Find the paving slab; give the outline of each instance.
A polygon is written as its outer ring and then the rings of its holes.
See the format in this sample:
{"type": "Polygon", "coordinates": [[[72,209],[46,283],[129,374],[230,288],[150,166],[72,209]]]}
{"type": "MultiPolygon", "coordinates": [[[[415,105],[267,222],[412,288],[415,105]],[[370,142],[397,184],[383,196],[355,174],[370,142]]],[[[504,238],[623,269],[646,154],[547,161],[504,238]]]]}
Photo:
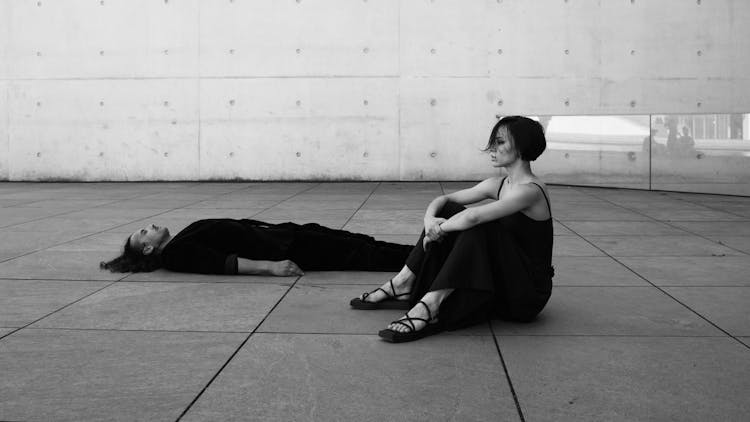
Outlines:
{"type": "Polygon", "coordinates": [[[185,207],[185,209],[203,208],[206,209],[243,209],[257,213],[257,211],[269,208],[279,203],[279,200],[246,199],[240,200],[230,200],[223,198],[215,198],[198,202],[185,207]]]}
{"type": "Polygon", "coordinates": [[[578,203],[564,204],[553,204],[553,213],[556,219],[563,221],[649,221],[651,218],[634,211],[630,211],[621,207],[609,204],[602,205],[593,203],[588,203],[584,206],[578,203]]]}
{"type": "Polygon", "coordinates": [[[418,236],[423,228],[422,221],[421,216],[416,223],[416,218],[409,221],[398,219],[366,219],[355,214],[344,227],[345,230],[362,233],[379,234],[402,234],[418,236]]]}
{"type": "Polygon", "coordinates": [[[147,272],[133,273],[125,277],[122,281],[127,282],[183,282],[206,283],[253,283],[264,284],[291,285],[297,278],[297,276],[287,277],[256,275],[214,275],[191,273],[174,272],[162,269],[151,272],[147,272]]]}
{"type": "Polygon", "coordinates": [[[583,236],[594,235],[690,235],[681,229],[675,228],[663,223],[652,221],[566,221],[565,225],[576,233],[583,236]]]}
{"type": "Polygon", "coordinates": [[[587,236],[587,239],[610,255],[619,257],[632,256],[646,257],[651,256],[667,257],[672,256],[712,256],[739,255],[743,253],[709,240],[695,236],[587,236]]]}
{"type": "Polygon", "coordinates": [[[568,256],[576,256],[580,257],[585,256],[604,256],[605,254],[594,246],[582,238],[574,236],[561,236],[555,235],[553,239],[553,256],[557,257],[568,256]]]}
{"type": "Polygon", "coordinates": [[[14,231],[13,228],[0,229],[0,260],[4,260],[22,255],[27,253],[36,251],[85,235],[85,233],[76,232],[62,229],[58,232],[22,231],[14,231]]]}
{"type": "Polygon", "coordinates": [[[333,220],[337,222],[336,227],[340,227],[350,219],[354,213],[355,209],[340,209],[336,210],[330,209],[309,209],[305,210],[299,209],[295,210],[274,208],[270,208],[254,216],[254,219],[265,221],[274,220],[279,220],[290,221],[300,223],[304,223],[324,221],[329,221],[333,220]]]}
{"type": "Polygon", "coordinates": [[[575,257],[555,256],[552,261],[556,272],[552,282],[556,286],[648,286],[649,283],[610,257],[575,257]]]}
{"type": "Polygon", "coordinates": [[[654,284],[660,286],[750,286],[750,260],[745,256],[724,256],[722,257],[652,257],[644,258],[628,257],[618,258],[622,263],[654,284]]]}
{"type": "Polygon", "coordinates": [[[519,419],[493,339],[489,337],[435,336],[407,345],[392,345],[368,336],[346,335],[305,335],[255,334],[184,417],[183,421],[297,420],[426,421],[474,420],[479,421],[514,421],[519,419]]]}
{"type": "Polygon", "coordinates": [[[111,232],[107,232],[90,235],[85,235],[80,238],[61,243],[47,249],[50,251],[107,251],[114,257],[122,252],[126,239],[128,239],[128,234],[119,232],[111,232]]]}
{"type": "Polygon", "coordinates": [[[424,212],[430,202],[443,193],[437,193],[433,195],[416,194],[412,195],[408,194],[373,194],[362,206],[362,210],[411,210],[424,212]]]}
{"type": "Polygon", "coordinates": [[[750,236],[720,236],[715,239],[718,243],[729,247],[747,254],[750,254],[750,236]]]}
{"type": "Polygon", "coordinates": [[[724,236],[750,236],[750,220],[744,220],[746,221],[728,222],[675,222],[673,225],[680,227],[690,232],[705,236],[709,238],[714,239],[724,236]]]}
{"type": "Polygon", "coordinates": [[[16,258],[0,263],[0,278],[19,279],[84,280],[100,280],[104,281],[121,279],[127,274],[119,273],[113,273],[99,269],[99,263],[104,260],[108,260],[116,256],[117,252],[113,253],[108,251],[50,251],[46,250],[34,253],[16,258]]]}
{"type": "Polygon", "coordinates": [[[392,278],[398,273],[394,272],[378,272],[356,271],[326,271],[312,272],[307,272],[299,280],[297,285],[343,285],[347,286],[356,285],[363,285],[366,287],[373,286],[372,288],[378,287],[392,278]]]}
{"type": "Polygon", "coordinates": [[[22,205],[18,205],[19,208],[46,208],[61,209],[78,210],[95,207],[115,202],[117,200],[111,199],[46,199],[42,200],[23,203],[22,205]]]}
{"type": "Polygon", "coordinates": [[[388,194],[427,195],[433,195],[438,196],[442,194],[441,182],[381,182],[374,190],[373,195],[380,194],[388,194]]]}
{"type": "Polygon", "coordinates": [[[162,333],[24,329],[0,340],[0,371],[3,375],[0,379],[0,420],[109,421],[148,421],[175,420],[207,383],[245,338],[247,334],[209,333],[162,333]]]}
{"type": "Polygon", "coordinates": [[[661,209],[659,210],[645,210],[639,211],[644,214],[655,219],[662,221],[727,221],[744,220],[744,217],[721,211],[708,209],[661,209]]]}
{"type": "Polygon", "coordinates": [[[110,283],[106,282],[64,281],[30,280],[0,280],[0,327],[22,327],[85,296],[96,291],[110,283]]]}
{"type": "Polygon", "coordinates": [[[608,335],[641,336],[723,336],[724,334],[695,314],[654,287],[567,287],[562,286],[553,288],[552,296],[542,313],[532,323],[515,323],[497,320],[491,321],[496,333],[504,335],[608,335]]]}
{"type": "Polygon", "coordinates": [[[287,286],[263,284],[193,283],[142,283],[132,282],[114,284],[32,325],[33,328],[61,328],[84,329],[196,331],[250,332],[257,326],[289,288],[287,286]]]}
{"type": "MultiPolygon", "coordinates": [[[[320,285],[296,285],[273,311],[258,329],[259,332],[287,333],[366,334],[376,336],[378,331],[385,328],[391,321],[399,319],[406,311],[400,310],[387,310],[365,311],[352,309],[348,303],[351,299],[379,286],[382,282],[370,286],[320,285]]],[[[446,333],[450,335],[491,335],[488,323],[446,333]]]]}
{"type": "Polygon", "coordinates": [[[554,235],[559,236],[575,236],[576,234],[559,222],[553,219],[553,231],[554,235]]]}
{"type": "Polygon", "coordinates": [[[668,293],[698,313],[734,336],[750,336],[750,286],[748,287],[667,287],[663,289],[668,293]]]}
{"type": "Polygon", "coordinates": [[[37,220],[48,218],[55,215],[64,214],[71,211],[69,210],[60,210],[45,208],[30,208],[4,207],[0,209],[0,228],[9,227],[14,227],[26,223],[37,220]]]}
{"type": "Polygon", "coordinates": [[[620,421],[744,421],[750,413],[750,403],[747,399],[747,393],[750,389],[750,377],[737,375],[750,373],[750,351],[731,338],[641,337],[517,337],[499,337],[500,347],[525,418],[530,421],[586,421],[593,420],[620,421]]]}

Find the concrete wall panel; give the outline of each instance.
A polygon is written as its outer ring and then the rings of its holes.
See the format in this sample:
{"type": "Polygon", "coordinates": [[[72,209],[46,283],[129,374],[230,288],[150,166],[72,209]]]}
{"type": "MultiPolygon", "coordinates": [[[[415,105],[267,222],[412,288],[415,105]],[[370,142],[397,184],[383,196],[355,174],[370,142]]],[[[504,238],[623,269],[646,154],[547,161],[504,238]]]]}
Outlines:
{"type": "Polygon", "coordinates": [[[117,80],[19,81],[11,83],[9,88],[10,128],[10,179],[15,180],[177,180],[196,179],[198,175],[198,91],[197,80],[117,80]]]}
{"type": "Polygon", "coordinates": [[[731,51],[731,28],[727,23],[731,18],[731,0],[702,1],[665,0],[661,1],[605,1],[599,6],[601,26],[596,35],[601,43],[601,74],[609,79],[618,80],[637,78],[670,80],[676,78],[725,78],[730,75],[731,51]]]}
{"type": "MultiPolygon", "coordinates": [[[[0,132],[0,174],[13,180],[38,179],[127,180],[221,178],[278,179],[467,179],[484,174],[487,158],[478,153],[497,115],[622,115],[688,113],[747,113],[750,109],[750,2],[743,0],[534,0],[106,0],[0,1],[0,81],[8,97],[4,106],[10,116],[0,127],[8,127],[5,145],[0,132]]],[[[586,175],[604,184],[608,176],[586,175]]],[[[629,171],[629,156],[621,164],[629,171]]]]}
{"type": "Polygon", "coordinates": [[[487,156],[479,151],[486,145],[491,128],[495,124],[496,98],[487,78],[413,78],[402,80],[400,89],[401,129],[401,180],[427,180],[446,179],[473,180],[493,173],[487,156]]]}
{"type": "Polygon", "coordinates": [[[402,76],[488,76],[488,56],[489,20],[487,16],[490,4],[487,0],[470,1],[454,0],[416,0],[412,1],[401,1],[400,36],[400,67],[402,76]]]}
{"type": "Polygon", "coordinates": [[[201,28],[201,76],[336,76],[342,75],[373,76],[398,75],[398,0],[361,1],[341,0],[275,0],[241,1],[213,0],[200,2],[201,28]]]}
{"type": "Polygon", "coordinates": [[[490,64],[490,72],[493,77],[548,78],[596,78],[600,75],[599,68],[600,42],[596,34],[600,31],[599,0],[582,0],[567,2],[555,0],[542,0],[530,2],[511,1],[491,2],[487,15],[489,20],[491,46],[489,50],[490,64]]]}
{"type": "Polygon", "coordinates": [[[185,0],[168,2],[148,0],[107,0],[102,2],[86,0],[68,0],[64,1],[32,1],[14,2],[10,8],[11,66],[10,73],[13,78],[78,78],[196,76],[198,59],[198,0],[185,0]]]}
{"type": "Polygon", "coordinates": [[[590,114],[590,110],[602,110],[601,97],[602,81],[598,79],[586,78],[556,78],[550,77],[528,78],[506,77],[504,78],[491,78],[490,83],[490,89],[495,99],[497,113],[503,115],[517,114],[550,115],[590,114]]]}
{"type": "Polygon", "coordinates": [[[202,125],[201,130],[201,178],[232,179],[236,178],[289,180],[310,178],[326,180],[335,179],[398,179],[398,80],[393,78],[264,78],[260,79],[220,79],[203,81],[201,92],[202,125]]]}

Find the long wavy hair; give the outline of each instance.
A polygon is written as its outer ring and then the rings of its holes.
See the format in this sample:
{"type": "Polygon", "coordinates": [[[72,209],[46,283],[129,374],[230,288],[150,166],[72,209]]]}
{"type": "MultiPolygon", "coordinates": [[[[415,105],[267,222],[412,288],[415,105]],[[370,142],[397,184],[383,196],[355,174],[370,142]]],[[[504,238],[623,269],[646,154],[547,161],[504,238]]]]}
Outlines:
{"type": "Polygon", "coordinates": [[[146,255],[132,246],[130,242],[130,236],[128,236],[123,247],[123,251],[121,255],[107,262],[104,261],[100,262],[100,269],[105,269],[114,272],[150,272],[162,267],[161,255],[157,252],[146,255]]]}

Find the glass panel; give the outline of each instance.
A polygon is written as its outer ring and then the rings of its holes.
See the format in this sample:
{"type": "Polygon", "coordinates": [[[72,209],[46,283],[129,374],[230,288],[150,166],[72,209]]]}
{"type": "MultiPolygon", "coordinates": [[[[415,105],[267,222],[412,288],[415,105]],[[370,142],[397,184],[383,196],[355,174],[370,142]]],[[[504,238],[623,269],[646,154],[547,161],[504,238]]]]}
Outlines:
{"type": "Polygon", "coordinates": [[[652,115],[652,128],[655,134],[652,140],[652,189],[727,194],[750,195],[750,114],[709,114],[705,115],[652,115]]]}
{"type": "Polygon", "coordinates": [[[630,115],[628,116],[542,116],[538,118],[545,128],[546,137],[548,142],[546,151],[533,166],[534,171],[549,183],[622,187],[649,189],[649,115],[630,115]]]}

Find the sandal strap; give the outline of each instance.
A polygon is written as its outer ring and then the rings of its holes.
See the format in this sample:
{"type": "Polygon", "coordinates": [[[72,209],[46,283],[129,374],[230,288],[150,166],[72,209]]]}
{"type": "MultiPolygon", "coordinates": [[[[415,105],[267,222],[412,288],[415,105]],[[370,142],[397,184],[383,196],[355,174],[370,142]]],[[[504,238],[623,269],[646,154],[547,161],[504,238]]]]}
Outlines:
{"type": "Polygon", "coordinates": [[[429,325],[429,321],[426,320],[422,318],[416,317],[406,317],[399,320],[393,321],[391,322],[394,324],[400,324],[406,327],[412,332],[417,331],[413,321],[420,321],[425,322],[426,325],[429,325]],[[408,322],[409,324],[405,323],[408,322]]]}
{"type": "Polygon", "coordinates": [[[423,305],[427,311],[428,315],[428,320],[431,321],[434,319],[430,310],[428,306],[424,301],[420,300],[418,303],[423,305]]]}
{"type": "MultiPolygon", "coordinates": [[[[392,279],[389,280],[391,289],[394,294],[390,294],[383,289],[379,287],[369,292],[363,293],[362,300],[363,302],[370,295],[378,291],[383,292],[387,299],[395,299],[399,297],[412,294],[408,292],[400,294],[396,294],[395,288],[392,279]]],[[[371,303],[378,303],[376,302],[368,302],[371,303]]]]}

